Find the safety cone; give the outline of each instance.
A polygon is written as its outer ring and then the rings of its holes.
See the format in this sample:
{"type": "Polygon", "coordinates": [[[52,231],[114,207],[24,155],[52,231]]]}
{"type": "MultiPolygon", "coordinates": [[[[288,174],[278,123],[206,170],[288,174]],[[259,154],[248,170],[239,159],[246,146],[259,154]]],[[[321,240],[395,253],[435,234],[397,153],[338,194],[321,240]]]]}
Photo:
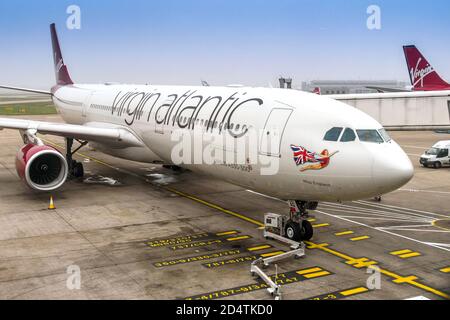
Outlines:
{"type": "Polygon", "coordinates": [[[48,209],[49,210],[55,210],[56,208],[54,204],[54,201],[52,195],[50,198],[50,203],[48,209]]]}

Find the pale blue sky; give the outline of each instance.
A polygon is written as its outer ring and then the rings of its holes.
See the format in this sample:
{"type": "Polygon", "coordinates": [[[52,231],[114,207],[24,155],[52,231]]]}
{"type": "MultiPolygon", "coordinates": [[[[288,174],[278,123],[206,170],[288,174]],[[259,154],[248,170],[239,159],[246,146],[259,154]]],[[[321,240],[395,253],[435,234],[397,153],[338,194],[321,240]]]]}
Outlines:
{"type": "Polygon", "coordinates": [[[46,88],[54,83],[49,31],[49,23],[56,22],[65,59],[74,80],[81,83],[111,82],[198,85],[201,78],[218,85],[237,83],[266,86],[271,81],[275,86],[278,75],[292,76],[297,87],[302,81],[317,79],[362,79],[379,80],[386,79],[407,81],[408,77],[402,51],[403,44],[416,44],[444,77],[450,80],[450,18],[450,2],[446,0],[421,1],[417,0],[223,0],[119,0],[115,1],[59,0],[17,0],[0,2],[0,83],[46,88]],[[367,7],[372,4],[380,5],[382,16],[382,30],[372,32],[366,28],[367,7]],[[82,30],[68,30],[66,26],[66,8],[73,3],[81,7],[82,30]]]}

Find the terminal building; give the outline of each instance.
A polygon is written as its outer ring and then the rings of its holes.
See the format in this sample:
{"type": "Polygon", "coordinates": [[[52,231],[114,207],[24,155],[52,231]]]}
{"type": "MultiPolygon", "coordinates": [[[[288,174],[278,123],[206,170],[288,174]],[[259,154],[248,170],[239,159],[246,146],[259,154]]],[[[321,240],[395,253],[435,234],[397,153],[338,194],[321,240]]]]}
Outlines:
{"type": "Polygon", "coordinates": [[[352,81],[344,80],[346,81],[332,80],[315,80],[308,82],[303,82],[301,90],[303,91],[312,92],[316,88],[320,88],[321,94],[325,95],[348,94],[378,93],[376,89],[368,89],[371,87],[389,88],[396,89],[404,89],[411,84],[405,82],[395,81],[370,81],[360,80],[352,81]]]}

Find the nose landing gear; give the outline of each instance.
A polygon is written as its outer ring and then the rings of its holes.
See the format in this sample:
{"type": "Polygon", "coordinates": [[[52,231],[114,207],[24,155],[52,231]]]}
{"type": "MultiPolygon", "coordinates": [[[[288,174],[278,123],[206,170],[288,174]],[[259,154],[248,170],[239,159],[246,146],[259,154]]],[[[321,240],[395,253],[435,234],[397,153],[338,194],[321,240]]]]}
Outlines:
{"type": "Polygon", "coordinates": [[[314,202],[296,201],[289,201],[290,211],[289,217],[287,216],[275,214],[267,214],[265,218],[265,227],[266,233],[271,235],[275,234],[291,241],[298,242],[308,241],[312,239],[314,232],[312,225],[308,220],[308,210],[313,210],[317,209],[318,203],[314,202]]]}
{"type": "Polygon", "coordinates": [[[290,207],[290,219],[286,222],[285,233],[285,237],[291,240],[298,241],[308,241],[312,239],[314,231],[311,223],[307,220],[309,216],[307,210],[313,210],[317,209],[318,203],[316,202],[310,202],[293,200],[288,202],[290,207]]]}

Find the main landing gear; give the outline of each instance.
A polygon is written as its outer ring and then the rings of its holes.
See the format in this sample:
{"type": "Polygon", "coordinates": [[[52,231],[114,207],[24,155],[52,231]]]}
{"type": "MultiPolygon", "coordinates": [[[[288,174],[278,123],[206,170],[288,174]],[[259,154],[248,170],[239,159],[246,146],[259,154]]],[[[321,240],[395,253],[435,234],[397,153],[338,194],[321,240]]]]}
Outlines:
{"type": "Polygon", "coordinates": [[[76,140],[80,145],[79,147],[72,151],[74,140],[75,139],[70,138],[66,138],[66,160],[68,164],[70,177],[75,178],[80,178],[84,177],[84,169],[83,164],[74,160],[73,159],[73,155],[75,154],[81,149],[89,143],[86,141],[76,140]]]}
{"type": "Polygon", "coordinates": [[[286,223],[285,228],[285,237],[291,240],[296,241],[309,241],[313,236],[314,231],[311,223],[307,220],[309,216],[307,210],[317,210],[318,202],[294,201],[289,201],[290,211],[290,216],[286,223]]]}

